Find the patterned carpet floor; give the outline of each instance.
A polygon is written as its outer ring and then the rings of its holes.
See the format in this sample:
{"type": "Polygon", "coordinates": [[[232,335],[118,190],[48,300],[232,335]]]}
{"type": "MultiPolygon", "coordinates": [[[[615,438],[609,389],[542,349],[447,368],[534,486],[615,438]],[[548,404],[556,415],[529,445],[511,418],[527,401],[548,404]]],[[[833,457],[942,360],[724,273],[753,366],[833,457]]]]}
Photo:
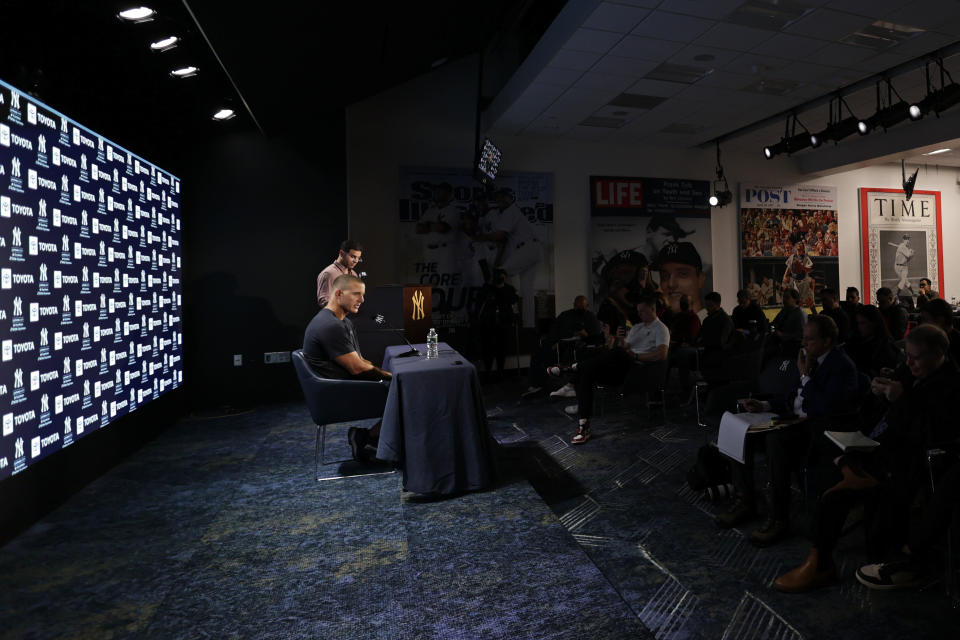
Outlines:
{"type": "MultiPolygon", "coordinates": [[[[957,638],[958,618],[939,585],[922,592],[877,593],[863,588],[850,576],[858,563],[857,540],[848,540],[841,584],[812,594],[791,597],[770,590],[772,579],[803,559],[807,544],[801,536],[767,550],[752,549],[741,530],[718,531],[711,522],[716,506],[684,487],[684,474],[707,435],[687,409],[671,410],[666,425],[629,400],[611,400],[594,424],[594,438],[581,448],[567,445],[574,423],[549,398],[519,399],[520,382],[507,382],[485,389],[491,429],[499,443],[500,480],[491,490],[433,502],[402,492],[399,473],[337,478],[354,467],[334,464],[322,468],[323,482],[313,480],[314,429],[303,404],[276,405],[217,421],[185,419],[93,483],[0,550],[0,638],[451,638],[569,639],[640,638],[678,639],[763,638],[957,638]]],[[[328,455],[338,460],[346,455],[345,424],[328,431],[328,455]]]]}

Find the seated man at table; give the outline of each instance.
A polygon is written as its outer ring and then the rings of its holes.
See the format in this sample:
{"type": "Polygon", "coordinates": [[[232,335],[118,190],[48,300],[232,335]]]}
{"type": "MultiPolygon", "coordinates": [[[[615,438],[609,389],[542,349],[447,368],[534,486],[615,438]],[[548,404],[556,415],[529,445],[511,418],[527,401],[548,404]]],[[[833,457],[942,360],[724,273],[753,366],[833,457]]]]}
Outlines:
{"type": "MultiPolygon", "coordinates": [[[[801,418],[803,422],[766,434],[765,444],[772,491],[770,508],[765,525],[750,535],[750,542],[757,546],[767,546],[787,535],[790,493],[790,472],[808,457],[814,439],[821,437],[827,418],[854,410],[858,388],[858,375],[855,365],[843,351],[837,348],[838,329],[831,318],[819,314],[811,317],[803,328],[802,348],[798,354],[797,363],[801,377],[796,386],[784,397],[764,402],[752,398],[743,402],[749,412],[773,411],[783,416],[801,418]]],[[[731,460],[734,483],[739,495],[730,511],[717,516],[716,523],[723,528],[733,527],[751,518],[755,512],[755,491],[753,475],[753,450],[758,444],[748,440],[745,465],[731,460]]]]}
{"type": "MultiPolygon", "coordinates": [[[[579,416],[579,424],[571,443],[584,444],[590,437],[589,421],[592,414],[593,396],[596,384],[619,384],[624,381],[634,361],[645,366],[667,360],[670,338],[669,330],[656,316],[656,301],[651,297],[644,296],[636,306],[640,321],[632,327],[626,338],[616,338],[612,349],[603,349],[598,355],[570,367],[575,374],[575,385],[578,404],[565,407],[565,413],[579,416]]],[[[553,367],[550,373],[559,375],[559,368],[553,367]]]]}
{"type": "MultiPolygon", "coordinates": [[[[362,357],[353,323],[347,316],[351,313],[357,313],[364,300],[365,285],[361,278],[345,274],[336,278],[331,285],[331,294],[326,306],[315,315],[306,329],[302,351],[305,359],[315,373],[320,377],[344,380],[390,380],[392,375],[362,357]]],[[[348,432],[348,438],[354,459],[361,460],[368,458],[379,435],[380,422],[369,430],[351,427],[348,432]]]]}

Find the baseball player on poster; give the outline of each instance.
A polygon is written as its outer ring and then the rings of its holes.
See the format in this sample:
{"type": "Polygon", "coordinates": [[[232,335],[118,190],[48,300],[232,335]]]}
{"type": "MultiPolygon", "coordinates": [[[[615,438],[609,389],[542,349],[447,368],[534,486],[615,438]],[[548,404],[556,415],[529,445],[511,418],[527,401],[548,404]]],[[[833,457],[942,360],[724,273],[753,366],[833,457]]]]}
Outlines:
{"type": "Polygon", "coordinates": [[[783,278],[782,283],[783,288],[788,288],[797,291],[801,300],[811,297],[813,292],[809,290],[811,285],[808,275],[813,270],[813,263],[809,256],[806,255],[805,250],[804,243],[801,241],[795,243],[793,252],[787,259],[785,263],[786,267],[783,278]]]}
{"type": "Polygon", "coordinates": [[[904,295],[913,295],[911,286],[908,280],[908,264],[916,252],[910,247],[911,237],[909,234],[903,234],[899,245],[888,241],[888,245],[896,247],[895,263],[894,270],[899,278],[897,286],[897,296],[904,295]]]}

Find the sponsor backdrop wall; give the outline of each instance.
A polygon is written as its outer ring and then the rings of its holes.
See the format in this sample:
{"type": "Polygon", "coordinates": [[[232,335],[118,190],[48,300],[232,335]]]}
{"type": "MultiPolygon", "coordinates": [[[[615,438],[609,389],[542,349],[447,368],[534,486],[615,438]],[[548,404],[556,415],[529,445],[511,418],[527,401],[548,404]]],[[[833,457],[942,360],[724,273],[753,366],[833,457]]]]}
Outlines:
{"type": "Polygon", "coordinates": [[[787,288],[796,290],[800,295],[800,303],[805,307],[820,303],[820,292],[825,287],[840,287],[839,262],[839,239],[837,193],[836,187],[812,184],[784,185],[741,184],[740,193],[740,228],[741,284],[761,306],[779,306],[782,302],[782,291],[787,288]]]}
{"type": "Polygon", "coordinates": [[[470,169],[402,168],[400,172],[398,219],[400,224],[397,236],[401,284],[429,284],[433,286],[433,325],[439,327],[466,326],[475,314],[480,291],[493,268],[498,267],[507,272],[509,282],[520,295],[523,327],[534,327],[538,307],[548,318],[553,316],[553,175],[540,173],[501,173],[496,180],[496,190],[510,190],[501,196],[485,196],[485,189],[474,178],[470,169]],[[473,242],[470,236],[490,234],[497,231],[507,232],[507,238],[498,262],[498,246],[492,242],[473,242]],[[434,225],[428,231],[424,223],[434,225]]]}
{"type": "Polygon", "coordinates": [[[66,447],[183,383],[181,330],[180,179],[0,81],[0,341],[3,355],[0,364],[0,479],[20,472],[39,460],[66,447]]]}
{"type": "Polygon", "coordinates": [[[688,293],[695,311],[702,309],[702,295],[713,290],[713,265],[711,211],[707,200],[711,183],[697,180],[590,176],[590,208],[592,224],[592,244],[591,269],[594,306],[613,293],[611,287],[617,287],[635,298],[644,284],[640,280],[644,267],[650,271],[650,282],[646,285],[661,288],[669,295],[666,284],[660,282],[660,274],[656,264],[658,254],[665,245],[674,242],[691,243],[699,255],[705,277],[700,291],[688,293]]]}

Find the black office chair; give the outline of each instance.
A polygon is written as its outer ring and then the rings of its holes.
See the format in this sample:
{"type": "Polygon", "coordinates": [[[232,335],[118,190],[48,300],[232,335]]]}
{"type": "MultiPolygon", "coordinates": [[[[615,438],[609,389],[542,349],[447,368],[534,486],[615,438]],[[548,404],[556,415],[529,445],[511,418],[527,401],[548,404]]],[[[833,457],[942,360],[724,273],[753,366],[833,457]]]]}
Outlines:
{"type": "Polygon", "coordinates": [[[319,478],[319,463],[328,464],[324,458],[326,425],[353,420],[378,418],[382,416],[390,385],[382,382],[327,379],[316,375],[304,358],[302,350],[291,351],[291,358],[303,391],[312,418],[317,426],[317,435],[315,459],[315,477],[319,478]]]}

